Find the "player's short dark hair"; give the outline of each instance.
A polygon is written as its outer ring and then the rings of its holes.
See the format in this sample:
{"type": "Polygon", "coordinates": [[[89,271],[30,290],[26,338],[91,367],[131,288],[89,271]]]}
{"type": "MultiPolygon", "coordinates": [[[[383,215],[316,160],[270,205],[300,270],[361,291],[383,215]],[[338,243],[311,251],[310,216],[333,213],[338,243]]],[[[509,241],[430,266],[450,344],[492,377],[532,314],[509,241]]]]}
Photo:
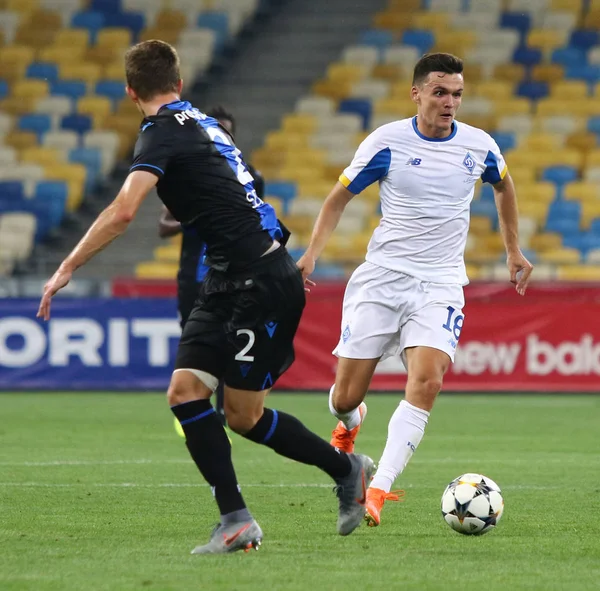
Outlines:
{"type": "Polygon", "coordinates": [[[417,86],[423,83],[427,77],[432,72],[442,72],[450,74],[463,74],[463,61],[456,56],[448,53],[431,53],[423,55],[414,67],[413,79],[412,86],[417,86]]]}
{"type": "Polygon", "coordinates": [[[236,128],[236,121],[234,116],[227,108],[222,105],[215,105],[206,111],[206,115],[207,115],[219,121],[223,120],[227,120],[231,122],[232,134],[236,135],[235,134],[236,128]]]}
{"type": "Polygon", "coordinates": [[[125,56],[125,72],[127,85],[136,93],[141,100],[148,101],[159,95],[177,91],[180,80],[180,64],[178,55],[174,47],[167,43],[159,40],[148,40],[135,45],[128,50],[125,56]]]}

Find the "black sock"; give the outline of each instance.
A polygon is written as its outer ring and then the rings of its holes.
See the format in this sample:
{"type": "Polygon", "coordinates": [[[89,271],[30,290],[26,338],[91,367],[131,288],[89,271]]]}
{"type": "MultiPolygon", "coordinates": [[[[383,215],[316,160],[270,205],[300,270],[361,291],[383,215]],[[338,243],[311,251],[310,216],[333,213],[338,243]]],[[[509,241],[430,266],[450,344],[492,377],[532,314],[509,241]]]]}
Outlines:
{"type": "Polygon", "coordinates": [[[216,406],[216,410],[218,417],[224,426],[226,426],[226,418],[224,408],[224,384],[223,380],[220,380],[216,390],[215,389],[216,406]]]}
{"type": "Polygon", "coordinates": [[[182,425],[186,438],[186,445],[193,459],[202,475],[212,488],[221,516],[247,508],[238,487],[237,480],[231,457],[231,446],[223,427],[209,400],[195,400],[171,407],[173,413],[182,425]]]}
{"type": "Polygon", "coordinates": [[[254,442],[263,444],[272,449],[278,454],[302,463],[319,467],[336,481],[350,474],[351,464],[346,454],[338,450],[309,430],[296,418],[286,413],[265,408],[262,416],[255,425],[244,437],[254,442]]]}

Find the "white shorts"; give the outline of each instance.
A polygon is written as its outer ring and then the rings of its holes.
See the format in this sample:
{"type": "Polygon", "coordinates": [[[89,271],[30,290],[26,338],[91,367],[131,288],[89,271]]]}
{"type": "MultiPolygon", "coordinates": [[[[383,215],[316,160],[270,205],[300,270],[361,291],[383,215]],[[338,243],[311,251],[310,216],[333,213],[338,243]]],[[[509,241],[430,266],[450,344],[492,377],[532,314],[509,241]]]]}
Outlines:
{"type": "Polygon", "coordinates": [[[463,287],[458,284],[444,284],[422,281],[408,275],[365,262],[356,269],[347,285],[344,298],[340,341],[332,354],[340,357],[358,359],[384,359],[399,354],[406,366],[405,349],[418,346],[425,346],[445,351],[453,361],[464,319],[462,309],[464,305],[463,287]]]}

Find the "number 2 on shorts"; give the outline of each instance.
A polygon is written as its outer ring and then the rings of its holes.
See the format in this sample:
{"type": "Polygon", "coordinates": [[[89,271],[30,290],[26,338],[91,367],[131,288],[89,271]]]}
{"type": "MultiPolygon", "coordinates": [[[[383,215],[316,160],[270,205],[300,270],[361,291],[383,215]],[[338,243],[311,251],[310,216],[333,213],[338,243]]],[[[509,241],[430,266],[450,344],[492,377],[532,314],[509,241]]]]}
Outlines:
{"type": "Polygon", "coordinates": [[[236,354],[234,359],[237,361],[250,362],[254,361],[254,355],[247,355],[247,354],[253,346],[255,342],[255,335],[253,330],[247,329],[239,329],[236,334],[237,336],[246,335],[248,338],[248,342],[244,348],[236,354]]]}

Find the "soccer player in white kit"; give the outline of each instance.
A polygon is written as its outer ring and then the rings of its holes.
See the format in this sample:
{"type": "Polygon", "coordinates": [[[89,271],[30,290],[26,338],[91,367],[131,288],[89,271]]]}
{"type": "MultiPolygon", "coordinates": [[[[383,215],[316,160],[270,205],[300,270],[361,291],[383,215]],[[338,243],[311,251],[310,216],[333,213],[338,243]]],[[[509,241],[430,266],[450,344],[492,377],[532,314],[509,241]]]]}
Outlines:
{"type": "Polygon", "coordinates": [[[367,492],[366,517],[369,525],[379,525],[384,500],[399,500],[390,490],[421,440],[444,375],[453,359],[463,324],[463,286],[468,283],[463,257],[469,224],[469,208],[478,178],[493,185],[510,278],[518,293],[524,296],[533,267],[518,247],[518,212],[514,186],[496,142],[486,132],[454,120],[463,96],[463,62],[451,54],[436,53],[423,56],[415,66],[411,96],[417,107],[416,117],[387,124],[372,132],[359,147],[353,160],[326,199],[315,224],[310,244],[298,264],[306,281],[350,199],[374,182],[379,182],[382,218],[368,245],[366,261],[357,268],[348,282],[344,298],[340,341],[333,353],[338,357],[336,380],[330,391],[330,411],[340,420],[333,433],[332,444],[346,452],[353,451],[354,441],[368,408],[363,401],[378,362],[390,356],[400,355],[408,371],[405,395],[390,420],[386,445],[375,476],[367,492]]]}

